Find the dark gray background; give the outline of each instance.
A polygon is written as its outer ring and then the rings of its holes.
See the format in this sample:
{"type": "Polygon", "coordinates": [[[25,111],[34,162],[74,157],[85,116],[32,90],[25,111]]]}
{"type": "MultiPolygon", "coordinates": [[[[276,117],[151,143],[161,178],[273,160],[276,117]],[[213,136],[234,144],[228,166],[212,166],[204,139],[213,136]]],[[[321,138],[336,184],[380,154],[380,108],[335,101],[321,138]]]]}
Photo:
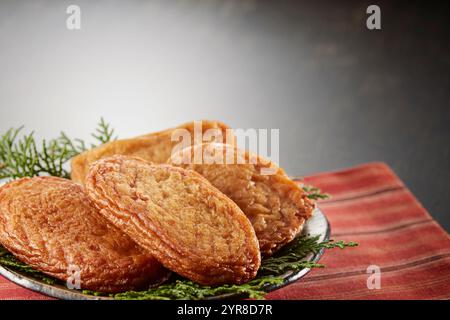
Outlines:
{"type": "Polygon", "coordinates": [[[350,166],[370,161],[385,161],[392,167],[429,211],[446,229],[450,230],[449,145],[450,136],[449,87],[450,56],[448,16],[450,11],[445,2],[377,1],[364,2],[342,1],[221,1],[217,0],[163,1],[10,1],[0,0],[0,130],[24,124],[42,137],[54,137],[62,128],[72,136],[87,137],[101,115],[111,122],[122,137],[163,129],[194,119],[220,119],[236,128],[280,128],[281,163],[291,175],[303,175],[350,166]],[[66,9],[69,4],[79,4],[82,11],[82,30],[69,32],[65,27],[66,9]],[[379,4],[382,12],[382,31],[370,31],[365,27],[366,9],[369,4],[379,4]]]}

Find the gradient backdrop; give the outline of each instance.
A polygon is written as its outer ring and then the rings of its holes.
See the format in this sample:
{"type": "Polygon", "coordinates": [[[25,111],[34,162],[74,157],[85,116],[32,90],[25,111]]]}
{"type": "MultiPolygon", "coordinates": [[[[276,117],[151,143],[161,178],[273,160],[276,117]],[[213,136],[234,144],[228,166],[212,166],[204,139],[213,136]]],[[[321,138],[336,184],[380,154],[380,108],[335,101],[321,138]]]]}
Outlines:
{"type": "Polygon", "coordinates": [[[331,2],[275,1],[220,1],[216,0],[156,1],[35,1],[0,0],[0,132],[19,124],[36,131],[37,137],[55,137],[63,128],[69,135],[87,139],[101,115],[112,124],[122,138],[168,128],[193,119],[219,119],[236,128],[280,128],[280,161],[289,174],[296,176],[345,167],[369,161],[385,161],[391,166],[429,211],[445,228],[450,229],[450,169],[450,114],[449,110],[450,66],[448,7],[444,1],[420,6],[410,1],[331,2]],[[369,4],[379,4],[382,14],[382,30],[372,32],[366,28],[366,9],[369,4]],[[66,9],[71,3],[81,6],[81,31],[69,31],[66,27],[66,9]]]}

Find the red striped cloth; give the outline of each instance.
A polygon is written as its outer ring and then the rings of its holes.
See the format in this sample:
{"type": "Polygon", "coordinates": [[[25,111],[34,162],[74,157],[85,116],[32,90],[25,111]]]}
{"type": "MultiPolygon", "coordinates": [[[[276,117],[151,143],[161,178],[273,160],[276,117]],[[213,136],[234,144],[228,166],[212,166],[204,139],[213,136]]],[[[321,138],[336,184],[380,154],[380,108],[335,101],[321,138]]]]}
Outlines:
{"type": "MultiPolygon", "coordinates": [[[[355,248],[328,250],[320,261],[328,267],[321,269],[314,269],[304,278],[293,284],[269,294],[266,298],[273,299],[450,299],[450,237],[431,217],[388,166],[382,163],[371,163],[348,169],[335,172],[318,174],[304,178],[306,184],[315,186],[332,195],[332,199],[320,202],[320,206],[330,221],[333,239],[359,242],[359,246],[355,248]],[[381,267],[381,288],[369,290],[367,286],[367,268],[370,264],[381,267]]],[[[0,277],[0,299],[49,299],[47,297],[22,288],[0,277]]]]}
{"type": "Polygon", "coordinates": [[[328,266],[323,269],[314,269],[303,279],[294,284],[269,294],[269,299],[450,299],[450,237],[420,204],[389,167],[383,163],[371,163],[349,169],[335,172],[318,174],[305,178],[305,183],[319,187],[323,191],[332,195],[332,199],[320,202],[320,206],[330,222],[332,230],[332,238],[338,240],[355,241],[359,243],[359,247],[342,250],[336,249],[326,251],[320,262],[328,266]],[[366,273],[369,265],[377,265],[381,271],[381,285],[379,289],[368,289],[367,280],[372,273],[366,273]]]}

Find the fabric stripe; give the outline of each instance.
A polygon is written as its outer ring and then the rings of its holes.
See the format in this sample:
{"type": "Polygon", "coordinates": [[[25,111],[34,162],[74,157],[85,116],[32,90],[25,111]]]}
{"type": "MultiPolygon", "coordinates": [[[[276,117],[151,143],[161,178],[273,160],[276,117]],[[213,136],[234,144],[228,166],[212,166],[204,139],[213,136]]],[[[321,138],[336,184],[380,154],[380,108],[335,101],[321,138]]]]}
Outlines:
{"type": "MultiPolygon", "coordinates": [[[[415,267],[420,265],[429,263],[443,259],[450,258],[450,252],[445,254],[427,257],[428,258],[413,261],[406,264],[401,265],[397,265],[386,267],[381,268],[382,273],[401,270],[415,267]]],[[[356,276],[354,275],[367,274],[366,269],[361,270],[349,272],[335,273],[328,274],[321,276],[311,276],[303,280],[303,281],[307,282],[320,281],[337,278],[342,278],[356,276]]]]}
{"type": "Polygon", "coordinates": [[[324,200],[323,199],[322,204],[331,204],[345,201],[349,201],[356,200],[368,197],[391,192],[401,190],[405,188],[400,186],[399,186],[397,187],[391,187],[384,189],[378,190],[374,190],[364,194],[365,193],[359,193],[349,197],[342,197],[335,199],[328,200],[324,200]]]}
{"type": "Polygon", "coordinates": [[[339,233],[333,233],[334,237],[338,237],[356,235],[367,235],[381,233],[385,233],[403,229],[408,228],[412,226],[433,222],[433,220],[431,219],[425,219],[427,220],[422,220],[399,225],[396,226],[386,227],[380,230],[364,231],[359,232],[339,233]]]}

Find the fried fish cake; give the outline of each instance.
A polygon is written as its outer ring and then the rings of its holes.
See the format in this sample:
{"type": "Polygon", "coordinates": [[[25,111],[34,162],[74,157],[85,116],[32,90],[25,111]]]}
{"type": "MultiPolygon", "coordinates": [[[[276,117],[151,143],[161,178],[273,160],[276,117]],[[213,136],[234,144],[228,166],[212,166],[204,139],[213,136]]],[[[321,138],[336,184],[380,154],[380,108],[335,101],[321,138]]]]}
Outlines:
{"type": "Polygon", "coordinates": [[[21,261],[44,273],[64,281],[68,279],[76,280],[74,272],[79,272],[80,288],[104,292],[117,292],[148,288],[150,284],[159,283],[167,277],[169,273],[157,260],[141,248],[126,235],[102,217],[90,202],[82,186],[69,180],[53,177],[37,177],[33,178],[25,178],[11,182],[0,188],[0,243],[21,261]]]}
{"type": "Polygon", "coordinates": [[[204,120],[202,121],[195,121],[178,126],[178,127],[129,139],[118,140],[107,143],[74,157],[72,161],[71,179],[77,182],[84,183],[89,167],[94,161],[117,154],[122,155],[136,156],[153,163],[165,163],[171,155],[172,150],[180,149],[187,146],[204,142],[226,142],[234,145],[235,139],[229,127],[221,122],[204,120]],[[194,136],[194,132],[197,132],[197,136],[194,136]]]}
{"type": "Polygon", "coordinates": [[[213,143],[193,146],[175,154],[170,158],[169,163],[198,172],[214,185],[218,189],[232,199],[242,210],[252,223],[259,241],[260,249],[263,256],[269,256],[294,238],[301,230],[304,223],[312,214],[314,207],[314,203],[308,199],[304,191],[294,182],[288,178],[284,171],[272,162],[229,145],[213,143]],[[194,161],[194,154],[196,152],[198,161],[194,161]]]}
{"type": "Polygon", "coordinates": [[[108,219],[154,256],[167,268],[185,277],[201,284],[212,285],[242,283],[254,278],[260,265],[260,253],[256,236],[250,222],[235,203],[215,188],[204,178],[195,172],[182,169],[165,164],[151,164],[141,159],[122,156],[116,156],[102,159],[92,165],[86,179],[86,188],[89,196],[104,217],[108,219]]]}

